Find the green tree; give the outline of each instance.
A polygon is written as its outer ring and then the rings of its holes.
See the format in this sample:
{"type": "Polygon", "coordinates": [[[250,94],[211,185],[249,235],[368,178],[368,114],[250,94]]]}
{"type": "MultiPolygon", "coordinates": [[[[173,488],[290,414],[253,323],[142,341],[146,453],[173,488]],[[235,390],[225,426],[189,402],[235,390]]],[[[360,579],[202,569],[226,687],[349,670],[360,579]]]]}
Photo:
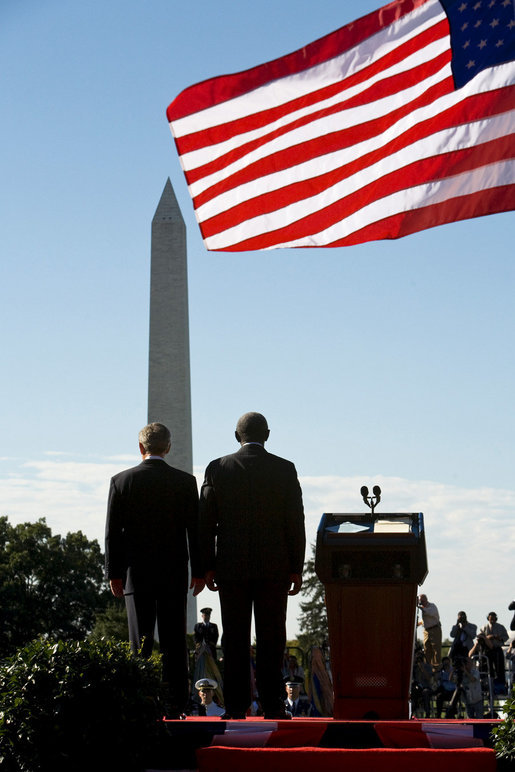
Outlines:
{"type": "Polygon", "coordinates": [[[300,604],[301,613],[298,619],[300,631],[297,637],[299,645],[304,651],[309,651],[314,646],[321,646],[328,639],[328,631],[327,612],[325,602],[325,593],[324,586],[315,573],[315,544],[311,545],[312,555],[305,565],[301,594],[304,599],[300,604]]]}
{"type": "Polygon", "coordinates": [[[119,600],[117,601],[111,600],[107,605],[106,609],[97,614],[95,624],[91,633],[90,638],[93,640],[105,639],[117,641],[128,641],[128,629],[126,608],[124,602],[119,600]]]}
{"type": "Polygon", "coordinates": [[[0,658],[41,635],[51,639],[82,640],[92,629],[96,614],[105,608],[109,595],[103,579],[103,558],[97,540],[89,541],[81,531],[69,533],[64,537],[53,535],[44,518],[34,522],[12,526],[6,517],[0,517],[0,658]]]}

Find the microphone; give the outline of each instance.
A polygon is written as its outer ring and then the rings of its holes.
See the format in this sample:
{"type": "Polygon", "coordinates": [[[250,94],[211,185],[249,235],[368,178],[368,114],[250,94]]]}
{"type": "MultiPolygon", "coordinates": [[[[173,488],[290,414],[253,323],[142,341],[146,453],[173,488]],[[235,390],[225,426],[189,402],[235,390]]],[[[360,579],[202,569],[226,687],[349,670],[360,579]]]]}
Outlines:
{"type": "Polygon", "coordinates": [[[373,515],[375,507],[381,500],[381,488],[376,484],[373,488],[373,496],[369,496],[369,490],[367,486],[363,485],[360,490],[361,495],[365,504],[370,507],[373,515]]]}

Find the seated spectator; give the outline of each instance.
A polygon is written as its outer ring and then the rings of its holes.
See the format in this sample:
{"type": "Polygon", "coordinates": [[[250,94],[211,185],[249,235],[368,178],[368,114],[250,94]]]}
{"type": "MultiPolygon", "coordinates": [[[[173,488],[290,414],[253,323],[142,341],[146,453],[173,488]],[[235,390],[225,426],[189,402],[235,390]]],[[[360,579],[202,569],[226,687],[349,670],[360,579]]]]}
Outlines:
{"type": "Polygon", "coordinates": [[[452,681],[453,672],[453,668],[449,657],[442,657],[442,667],[437,676],[437,681],[438,685],[436,691],[436,717],[440,719],[444,702],[448,702],[452,697],[456,688],[456,684],[452,681]]]}
{"type": "Polygon", "coordinates": [[[505,658],[507,666],[507,679],[508,681],[507,686],[509,693],[514,685],[515,663],[515,638],[509,642],[509,646],[505,652],[505,658]]]}
{"type": "Polygon", "coordinates": [[[214,679],[204,678],[199,680],[195,683],[195,687],[199,692],[201,702],[198,711],[198,716],[222,716],[226,710],[216,703],[213,699],[214,693],[218,686],[218,684],[214,679]]]}
{"type": "Polygon", "coordinates": [[[293,655],[289,655],[285,664],[283,667],[283,675],[285,678],[287,677],[293,680],[298,679],[304,683],[304,671],[302,667],[298,663],[297,657],[293,655]]]}
{"type": "Polygon", "coordinates": [[[301,684],[299,680],[295,679],[286,679],[285,683],[286,693],[287,696],[284,703],[286,711],[291,714],[292,717],[306,717],[310,715],[311,707],[306,698],[302,699],[300,696],[301,684]]]}
{"type": "Polygon", "coordinates": [[[483,699],[480,674],[474,663],[469,657],[464,660],[464,670],[462,684],[465,697],[465,702],[468,718],[483,718],[483,699]]]}
{"type": "Polygon", "coordinates": [[[305,683],[305,676],[303,667],[298,662],[297,657],[293,655],[289,655],[286,662],[283,667],[282,673],[284,679],[288,678],[293,681],[298,681],[300,684],[300,692],[302,696],[306,696],[305,683]]]}
{"type": "Polygon", "coordinates": [[[413,713],[420,717],[421,710],[423,711],[425,719],[431,717],[431,700],[434,690],[433,667],[425,661],[424,651],[418,648],[415,652],[415,658],[413,672],[413,677],[411,695],[413,713]]]}
{"type": "MultiPolygon", "coordinates": [[[[514,614],[510,624],[510,629],[511,631],[515,631],[515,614],[514,614]]],[[[515,600],[513,600],[507,608],[511,611],[515,611],[515,600]]]]}
{"type": "Polygon", "coordinates": [[[475,624],[468,622],[466,613],[463,611],[459,611],[457,617],[457,623],[451,628],[450,637],[454,639],[450,653],[451,658],[458,656],[467,656],[474,644],[474,638],[476,637],[477,627],[475,624]]]}
{"type": "Polygon", "coordinates": [[[515,638],[510,641],[509,646],[505,654],[506,659],[512,661],[510,662],[515,662],[515,638]]]}
{"type": "Polygon", "coordinates": [[[487,617],[488,621],[480,630],[477,636],[475,644],[469,653],[470,658],[477,653],[482,653],[486,655],[489,663],[489,672],[494,678],[494,684],[497,691],[501,691],[506,690],[504,653],[502,647],[509,637],[505,627],[501,624],[497,622],[497,616],[495,612],[490,612],[487,617]]]}

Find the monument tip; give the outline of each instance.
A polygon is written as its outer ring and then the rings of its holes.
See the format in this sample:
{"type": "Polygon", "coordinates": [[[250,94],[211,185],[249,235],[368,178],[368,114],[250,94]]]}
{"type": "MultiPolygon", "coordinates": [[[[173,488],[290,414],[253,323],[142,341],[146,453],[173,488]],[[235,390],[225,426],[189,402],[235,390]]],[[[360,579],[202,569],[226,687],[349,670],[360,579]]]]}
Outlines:
{"type": "Polygon", "coordinates": [[[153,222],[157,220],[176,220],[183,222],[182,214],[178,203],[169,177],[168,176],[162,194],[154,215],[153,222]]]}

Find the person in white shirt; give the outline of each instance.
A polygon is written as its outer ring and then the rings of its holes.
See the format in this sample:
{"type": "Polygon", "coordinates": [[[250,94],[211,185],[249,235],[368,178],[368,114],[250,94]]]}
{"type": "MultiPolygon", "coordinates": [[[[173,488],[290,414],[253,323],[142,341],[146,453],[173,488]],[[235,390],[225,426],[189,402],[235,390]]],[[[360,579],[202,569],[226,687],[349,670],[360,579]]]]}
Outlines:
{"type": "Polygon", "coordinates": [[[505,673],[505,664],[503,646],[507,641],[509,637],[508,633],[505,627],[497,621],[497,614],[494,612],[490,612],[487,618],[488,622],[480,630],[477,636],[476,642],[472,650],[470,651],[469,656],[473,656],[477,651],[483,652],[489,660],[489,670],[494,677],[494,681],[496,689],[504,692],[506,688],[505,673]]]}
{"type": "Polygon", "coordinates": [[[438,609],[434,603],[430,603],[426,595],[423,594],[418,597],[418,606],[421,610],[422,615],[422,619],[418,624],[424,626],[423,645],[426,662],[432,666],[434,670],[439,669],[441,662],[442,632],[438,609]]]}
{"type": "Polygon", "coordinates": [[[195,688],[199,691],[199,695],[201,702],[199,709],[199,715],[206,716],[221,716],[225,713],[225,709],[213,701],[214,692],[217,688],[218,684],[216,680],[208,678],[201,678],[195,684],[195,688]]]}

